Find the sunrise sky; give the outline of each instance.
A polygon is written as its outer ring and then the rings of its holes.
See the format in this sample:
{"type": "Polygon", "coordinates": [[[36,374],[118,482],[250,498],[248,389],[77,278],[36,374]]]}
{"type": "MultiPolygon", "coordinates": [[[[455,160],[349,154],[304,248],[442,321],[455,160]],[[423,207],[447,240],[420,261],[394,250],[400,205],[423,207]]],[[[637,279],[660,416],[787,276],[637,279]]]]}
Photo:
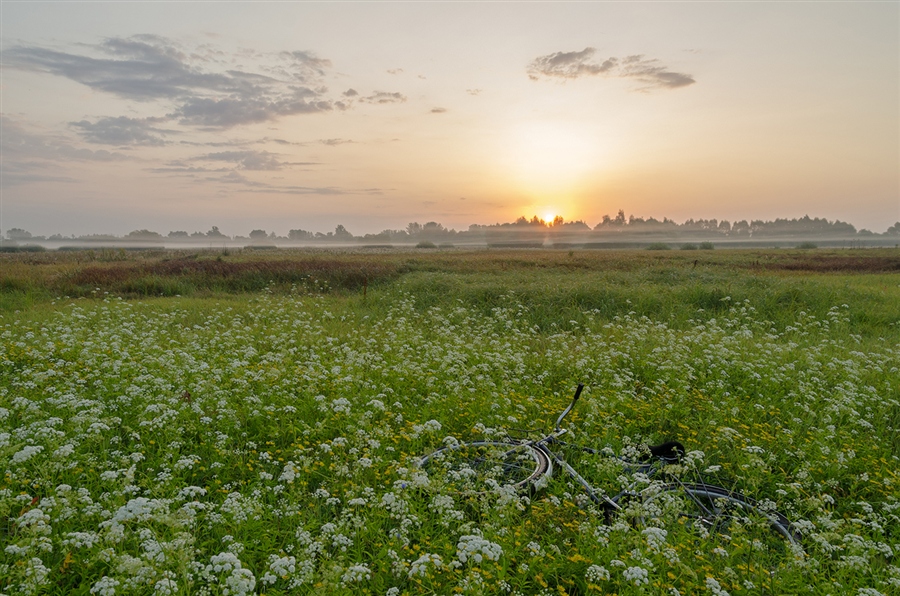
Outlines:
{"type": "Polygon", "coordinates": [[[881,233],[900,218],[900,3],[890,2],[15,2],[0,2],[2,150],[1,230],[19,226],[35,234],[127,233],[134,229],[204,231],[215,225],[231,236],[259,228],[285,235],[291,228],[327,232],[340,223],[356,236],[433,220],[457,229],[527,217],[582,219],[591,226],[620,209],[641,217],[748,219],[827,217],[881,233]]]}

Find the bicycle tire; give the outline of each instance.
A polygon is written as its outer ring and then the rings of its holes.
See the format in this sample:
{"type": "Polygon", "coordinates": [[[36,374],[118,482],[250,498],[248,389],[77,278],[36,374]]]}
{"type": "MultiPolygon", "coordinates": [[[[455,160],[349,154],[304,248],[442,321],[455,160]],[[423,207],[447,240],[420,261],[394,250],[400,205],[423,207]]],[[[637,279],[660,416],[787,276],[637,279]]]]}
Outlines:
{"type": "Polygon", "coordinates": [[[640,520],[643,525],[650,525],[652,520],[665,517],[667,511],[686,524],[700,540],[712,541],[724,553],[741,553],[750,556],[757,566],[768,573],[803,554],[799,535],[785,516],[744,495],[716,486],[700,484],[666,484],[643,500],[644,517],[640,520]]]}
{"type": "Polygon", "coordinates": [[[497,441],[476,441],[443,448],[421,458],[417,466],[426,471],[432,484],[452,492],[472,495],[483,494],[502,486],[510,486],[519,492],[526,489],[552,474],[552,464],[548,456],[541,450],[529,444],[497,441]]]}

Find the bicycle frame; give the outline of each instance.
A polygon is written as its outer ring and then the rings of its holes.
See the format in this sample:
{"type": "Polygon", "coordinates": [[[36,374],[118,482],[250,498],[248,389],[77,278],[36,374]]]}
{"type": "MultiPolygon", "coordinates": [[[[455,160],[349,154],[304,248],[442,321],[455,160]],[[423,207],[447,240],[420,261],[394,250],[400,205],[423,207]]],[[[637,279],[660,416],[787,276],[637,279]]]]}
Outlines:
{"type": "MultiPolygon", "coordinates": [[[[561,457],[550,448],[549,444],[558,442],[559,438],[569,431],[561,427],[562,420],[571,412],[578,400],[584,388],[583,384],[579,382],[574,395],[572,401],[559,416],[551,433],[537,440],[519,443],[520,445],[532,447],[539,450],[550,459],[558,464],[566,473],[580,484],[592,501],[609,511],[620,511],[624,508],[617,503],[624,497],[638,495],[628,488],[612,497],[605,495],[598,495],[589,482],[561,457]]],[[[636,466],[639,469],[653,470],[653,466],[649,464],[641,464],[636,466]]],[[[595,454],[599,452],[591,448],[579,447],[583,451],[595,454]]]]}

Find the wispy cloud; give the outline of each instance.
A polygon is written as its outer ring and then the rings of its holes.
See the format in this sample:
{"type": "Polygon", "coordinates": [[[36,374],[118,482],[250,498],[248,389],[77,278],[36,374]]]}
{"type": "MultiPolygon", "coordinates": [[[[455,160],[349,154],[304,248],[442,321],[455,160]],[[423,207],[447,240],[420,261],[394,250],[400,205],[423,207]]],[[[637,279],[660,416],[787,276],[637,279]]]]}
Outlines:
{"type": "Polygon", "coordinates": [[[348,139],[336,138],[331,138],[329,139],[322,139],[318,141],[321,144],[328,146],[336,146],[344,144],[352,144],[356,142],[348,139]]]}
{"type": "Polygon", "coordinates": [[[594,58],[597,49],[588,47],[581,51],[557,52],[536,58],[527,66],[527,75],[533,80],[544,78],[574,79],[589,76],[632,78],[644,84],[643,90],[654,88],[669,89],[687,86],[696,82],[692,75],[671,71],[658,60],[646,58],[642,55],[633,55],[622,58],[610,57],[601,61],[594,58]]]}
{"type": "Polygon", "coordinates": [[[84,120],[70,123],[71,126],[77,130],[84,140],[92,143],[122,146],[164,146],[166,142],[161,135],[172,134],[176,131],[157,128],[153,125],[164,119],[156,118],[148,118],[140,119],[121,116],[101,118],[95,122],[84,120]]]}
{"type": "Polygon", "coordinates": [[[189,158],[170,161],[164,168],[156,168],[150,171],[158,173],[167,173],[190,174],[204,172],[233,172],[238,170],[257,171],[276,171],[295,166],[304,166],[319,165],[318,162],[295,162],[283,161],[278,154],[266,151],[250,150],[231,150],[203,154],[189,158]],[[222,162],[230,165],[226,167],[212,167],[207,164],[217,164],[222,162]]]}
{"type": "Polygon", "coordinates": [[[101,149],[96,151],[75,146],[64,136],[47,134],[31,130],[23,123],[6,116],[0,116],[0,153],[3,157],[3,174],[0,179],[3,188],[33,182],[72,182],[76,181],[61,164],[68,162],[113,162],[127,159],[126,155],[101,149]]]}
{"type": "Polygon", "coordinates": [[[430,110],[431,113],[438,114],[446,113],[448,111],[446,108],[440,107],[435,107],[430,110]]]}
{"type": "MultiPolygon", "coordinates": [[[[305,51],[285,52],[256,56],[258,63],[254,68],[241,70],[222,68],[223,59],[208,47],[188,49],[167,38],[151,35],[138,35],[127,38],[111,38],[80,53],[63,51],[34,46],[17,46],[4,51],[4,61],[7,66],[29,71],[44,72],[70,79],[93,89],[140,102],[164,101],[175,108],[166,115],[182,124],[216,128],[228,128],[243,124],[271,121],[290,115],[323,112],[346,108],[345,103],[328,98],[324,80],[332,62],[305,51]]],[[[96,132],[96,138],[105,138],[104,132],[96,132]]]]}
{"type": "Polygon", "coordinates": [[[265,151],[246,150],[248,151],[231,151],[210,153],[195,159],[200,160],[229,162],[235,164],[239,170],[275,171],[294,166],[309,166],[320,165],[319,162],[311,162],[307,161],[301,162],[282,161],[277,154],[265,151]]]}
{"type": "Polygon", "coordinates": [[[399,103],[403,103],[407,101],[407,97],[401,93],[397,92],[391,92],[377,91],[366,97],[360,99],[360,101],[367,103],[382,104],[399,103]]]}

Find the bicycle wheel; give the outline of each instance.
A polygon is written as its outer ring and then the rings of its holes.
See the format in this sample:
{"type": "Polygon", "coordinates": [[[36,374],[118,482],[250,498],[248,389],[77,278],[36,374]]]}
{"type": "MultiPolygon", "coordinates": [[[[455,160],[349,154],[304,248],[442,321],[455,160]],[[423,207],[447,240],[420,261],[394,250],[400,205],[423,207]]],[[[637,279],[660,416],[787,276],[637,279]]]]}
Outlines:
{"type": "Polygon", "coordinates": [[[660,520],[673,519],[684,526],[687,536],[695,543],[694,555],[701,558],[711,553],[715,556],[741,559],[744,563],[766,574],[802,555],[799,537],[787,518],[770,507],[745,496],[720,487],[698,484],[669,484],[661,487],[653,495],[644,498],[642,523],[655,526],[660,520]]]}
{"type": "Polygon", "coordinates": [[[469,494],[479,494],[508,485],[519,491],[552,474],[551,462],[545,453],[531,445],[506,442],[483,441],[479,442],[463,443],[450,447],[440,449],[418,461],[418,466],[427,472],[432,483],[438,486],[454,492],[469,494]]]}

